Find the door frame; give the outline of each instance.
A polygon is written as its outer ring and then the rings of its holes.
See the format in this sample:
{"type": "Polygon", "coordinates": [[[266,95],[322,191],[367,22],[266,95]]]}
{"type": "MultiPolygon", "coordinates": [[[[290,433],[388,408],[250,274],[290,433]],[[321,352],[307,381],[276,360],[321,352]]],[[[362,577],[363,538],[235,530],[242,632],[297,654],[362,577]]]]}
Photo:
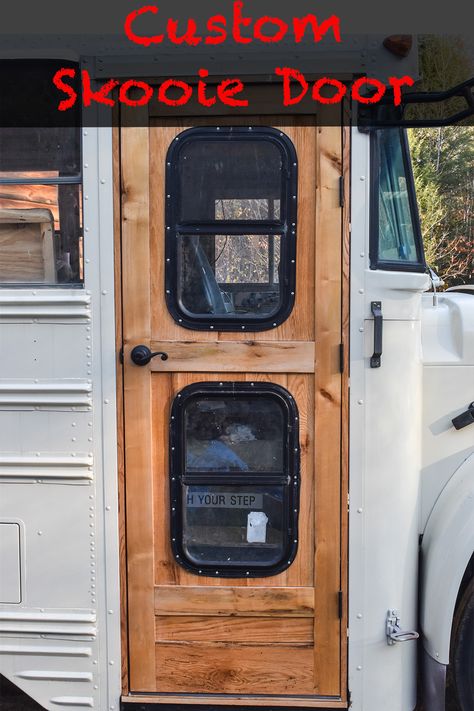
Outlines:
{"type": "MultiPolygon", "coordinates": [[[[326,192],[331,191],[333,201],[341,201],[342,219],[341,252],[341,342],[342,346],[340,354],[342,375],[340,435],[341,439],[340,520],[340,570],[341,588],[340,611],[341,615],[340,682],[341,695],[339,699],[330,699],[299,697],[272,697],[267,699],[227,695],[220,696],[209,694],[200,699],[192,694],[188,699],[182,695],[130,695],[129,678],[128,619],[127,542],[125,506],[124,417],[124,385],[121,359],[122,337],[122,234],[120,126],[113,128],[114,212],[115,313],[117,365],[117,419],[119,507],[120,583],[121,600],[122,686],[123,701],[174,703],[253,706],[290,706],[336,708],[347,707],[347,646],[345,631],[348,626],[348,506],[349,476],[349,363],[350,231],[350,127],[341,127],[342,150],[341,183],[335,181],[325,186],[326,192]]],[[[332,403],[325,386],[328,375],[317,369],[315,376],[316,402],[320,412],[331,409],[332,403]]],[[[329,153],[321,163],[318,178],[318,191],[322,190],[325,178],[334,168],[329,153]]],[[[334,234],[329,221],[325,221],[323,215],[318,215],[317,224],[321,233],[328,234],[328,239],[334,234]]],[[[330,280],[324,281],[324,269],[317,282],[322,289],[331,287],[330,280]]],[[[316,339],[324,348],[324,333],[316,333],[316,339]]],[[[320,134],[327,127],[318,127],[320,134]]],[[[319,453],[314,460],[317,466],[319,453]]]]}

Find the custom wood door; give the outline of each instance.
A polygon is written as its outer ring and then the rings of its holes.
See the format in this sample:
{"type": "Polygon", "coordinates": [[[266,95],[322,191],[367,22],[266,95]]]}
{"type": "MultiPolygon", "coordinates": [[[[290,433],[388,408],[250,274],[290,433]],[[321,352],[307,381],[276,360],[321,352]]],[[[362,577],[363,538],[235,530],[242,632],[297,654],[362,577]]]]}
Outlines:
{"type": "Polygon", "coordinates": [[[339,193],[343,151],[340,127],[320,127],[294,117],[245,117],[204,121],[200,119],[151,119],[149,127],[122,127],[120,141],[122,292],[127,594],[129,688],[132,693],[165,694],[165,700],[194,703],[243,703],[323,705],[342,698],[341,671],[344,665],[341,579],[341,368],[343,228],[339,193]],[[141,366],[132,362],[132,349],[141,344],[164,354],[141,366]],[[219,129],[226,134],[222,140],[213,139],[219,129]],[[189,141],[180,153],[178,143],[189,141]]]}

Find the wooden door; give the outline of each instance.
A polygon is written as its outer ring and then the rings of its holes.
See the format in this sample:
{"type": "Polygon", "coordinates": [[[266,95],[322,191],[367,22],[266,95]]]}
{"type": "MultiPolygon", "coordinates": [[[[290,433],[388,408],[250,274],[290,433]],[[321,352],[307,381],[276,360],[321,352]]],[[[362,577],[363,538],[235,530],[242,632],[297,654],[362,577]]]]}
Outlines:
{"type": "MultiPolygon", "coordinates": [[[[262,331],[244,332],[184,328],[168,311],[165,292],[165,234],[167,153],[171,144],[186,128],[215,122],[198,119],[154,119],[148,127],[123,127],[120,144],[126,541],[129,690],[133,693],[165,695],[166,702],[211,703],[251,703],[325,706],[343,704],[344,631],[341,627],[341,553],[341,415],[342,247],[343,219],[340,204],[340,179],[342,172],[342,130],[337,127],[319,127],[296,117],[245,117],[245,126],[273,126],[291,139],[298,161],[296,279],[293,311],[279,326],[262,331]],[[300,490],[298,520],[299,537],[296,558],[279,574],[234,578],[199,574],[182,566],[172,545],[170,529],[170,421],[172,404],[183,388],[193,383],[223,382],[275,383],[294,397],[299,416],[300,490]],[[145,367],[133,364],[130,352],[138,343],[168,354],[167,361],[155,356],[145,367]]],[[[242,118],[219,119],[219,126],[242,126],[242,118]]]]}

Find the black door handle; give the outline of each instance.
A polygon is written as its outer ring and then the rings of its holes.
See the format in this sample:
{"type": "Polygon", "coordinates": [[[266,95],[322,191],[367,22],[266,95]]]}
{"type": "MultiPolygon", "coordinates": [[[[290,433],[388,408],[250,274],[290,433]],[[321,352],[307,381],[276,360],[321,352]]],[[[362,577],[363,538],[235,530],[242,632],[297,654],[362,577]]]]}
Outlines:
{"type": "Polygon", "coordinates": [[[380,301],[371,301],[371,311],[374,317],[374,352],[370,360],[370,368],[377,368],[381,366],[382,345],[383,337],[383,324],[382,305],[380,301]]]}
{"type": "Polygon", "coordinates": [[[130,356],[133,363],[140,366],[143,366],[147,364],[156,356],[160,356],[163,361],[168,360],[168,354],[164,352],[152,352],[147,346],[143,345],[136,345],[132,350],[130,356]]]}
{"type": "Polygon", "coordinates": [[[452,420],[452,424],[454,425],[455,429],[459,430],[469,425],[474,423],[474,401],[469,406],[467,410],[453,419],[452,420]]]}

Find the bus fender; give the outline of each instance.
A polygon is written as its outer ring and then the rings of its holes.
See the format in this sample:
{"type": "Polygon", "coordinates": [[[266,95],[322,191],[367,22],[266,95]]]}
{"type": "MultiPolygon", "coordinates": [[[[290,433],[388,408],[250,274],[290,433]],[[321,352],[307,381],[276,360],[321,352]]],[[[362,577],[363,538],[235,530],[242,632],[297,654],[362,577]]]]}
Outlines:
{"type": "Polygon", "coordinates": [[[423,636],[424,649],[436,662],[448,666],[450,657],[451,631],[457,596],[465,572],[474,551],[474,454],[471,454],[455,472],[439,496],[429,517],[424,532],[421,549],[420,623],[423,636]]]}

